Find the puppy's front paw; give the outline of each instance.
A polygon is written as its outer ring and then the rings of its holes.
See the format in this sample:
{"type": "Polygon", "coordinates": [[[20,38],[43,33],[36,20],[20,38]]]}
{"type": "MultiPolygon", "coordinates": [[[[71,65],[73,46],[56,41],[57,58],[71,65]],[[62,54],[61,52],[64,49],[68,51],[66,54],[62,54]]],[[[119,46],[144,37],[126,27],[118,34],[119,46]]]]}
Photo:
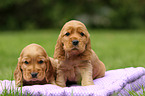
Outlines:
{"type": "Polygon", "coordinates": [[[93,81],[84,82],[82,81],[81,85],[84,86],[95,85],[93,81]]]}
{"type": "Polygon", "coordinates": [[[54,82],[56,81],[51,81],[52,86],[53,85],[58,85],[54,82]]]}
{"type": "Polygon", "coordinates": [[[56,81],[56,85],[60,86],[61,87],[66,87],[66,84],[61,82],[56,81]]]}

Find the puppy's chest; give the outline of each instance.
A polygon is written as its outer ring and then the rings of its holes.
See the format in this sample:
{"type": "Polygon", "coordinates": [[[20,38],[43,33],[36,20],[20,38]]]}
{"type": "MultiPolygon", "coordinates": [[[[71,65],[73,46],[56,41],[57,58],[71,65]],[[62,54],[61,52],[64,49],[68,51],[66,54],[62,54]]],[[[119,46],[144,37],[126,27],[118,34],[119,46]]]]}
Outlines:
{"type": "Polygon", "coordinates": [[[81,62],[77,61],[68,60],[68,61],[63,62],[63,68],[68,71],[70,70],[74,70],[75,72],[76,68],[77,70],[80,64],[81,66],[81,62]]]}
{"type": "Polygon", "coordinates": [[[77,81],[77,77],[80,76],[80,71],[78,67],[74,66],[72,67],[70,67],[72,68],[67,70],[65,76],[66,74],[66,76],[69,81],[77,81]]]}
{"type": "Polygon", "coordinates": [[[72,81],[76,81],[77,77],[80,76],[80,72],[79,68],[80,62],[75,61],[77,62],[72,61],[74,62],[70,61],[66,61],[68,62],[65,62],[65,66],[66,64],[65,69],[65,76],[66,76],[68,80],[72,81]]]}

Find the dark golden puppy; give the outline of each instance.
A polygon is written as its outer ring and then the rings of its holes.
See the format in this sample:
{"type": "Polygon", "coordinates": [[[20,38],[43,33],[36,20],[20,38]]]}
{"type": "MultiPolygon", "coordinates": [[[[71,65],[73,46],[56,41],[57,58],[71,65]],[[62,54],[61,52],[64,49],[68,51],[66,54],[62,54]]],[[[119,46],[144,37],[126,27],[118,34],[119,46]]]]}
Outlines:
{"type": "Polygon", "coordinates": [[[56,62],[52,58],[48,57],[48,56],[44,48],[39,45],[35,44],[31,44],[27,46],[22,50],[22,51],[18,60],[18,63],[16,68],[14,74],[15,81],[17,86],[25,85],[42,84],[50,83],[55,84],[54,77],[54,73],[55,67],[54,67],[56,62]]]}
{"type": "Polygon", "coordinates": [[[105,75],[105,70],[106,72],[105,66],[99,59],[93,50],[91,49],[90,36],[84,24],[79,21],[73,20],[68,22],[63,26],[63,27],[58,38],[57,43],[55,47],[54,58],[57,59],[58,59],[57,72],[57,76],[56,81],[57,85],[62,86],[62,87],[66,86],[66,81],[80,82],[81,80],[81,84],[82,86],[93,85],[93,79],[97,78],[102,77],[105,75]]]}

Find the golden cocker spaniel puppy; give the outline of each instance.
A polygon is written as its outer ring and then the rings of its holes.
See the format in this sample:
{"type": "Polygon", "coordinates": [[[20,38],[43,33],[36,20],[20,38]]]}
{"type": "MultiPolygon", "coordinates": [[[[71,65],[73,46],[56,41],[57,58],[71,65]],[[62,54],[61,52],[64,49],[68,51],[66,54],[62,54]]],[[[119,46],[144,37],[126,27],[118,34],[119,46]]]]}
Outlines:
{"type": "Polygon", "coordinates": [[[54,75],[55,68],[54,66],[56,65],[56,61],[53,59],[49,57],[48,56],[44,48],[39,45],[35,44],[31,44],[27,46],[22,50],[22,51],[19,58],[18,59],[18,63],[14,73],[14,77],[16,85],[19,86],[39,84],[45,84],[50,83],[55,84],[54,75]]]}
{"type": "Polygon", "coordinates": [[[93,79],[97,78],[102,77],[105,75],[105,70],[106,72],[105,65],[99,59],[95,53],[91,48],[90,36],[84,24],[79,21],[73,20],[68,22],[63,26],[63,27],[58,38],[57,43],[55,47],[54,58],[57,59],[58,59],[57,72],[56,84],[60,86],[65,87],[66,85],[66,81],[79,82],[81,81],[81,85],[84,86],[90,85],[94,85],[93,80],[93,79]]]}

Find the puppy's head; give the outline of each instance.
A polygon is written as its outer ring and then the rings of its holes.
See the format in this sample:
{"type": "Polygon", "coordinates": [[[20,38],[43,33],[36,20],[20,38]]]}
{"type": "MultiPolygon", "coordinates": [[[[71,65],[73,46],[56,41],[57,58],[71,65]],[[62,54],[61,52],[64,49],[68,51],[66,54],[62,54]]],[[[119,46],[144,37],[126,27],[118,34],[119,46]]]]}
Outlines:
{"type": "Polygon", "coordinates": [[[56,46],[55,52],[54,54],[54,58],[60,59],[58,58],[60,57],[61,59],[66,57],[66,55],[70,57],[71,56],[76,56],[82,54],[82,55],[86,55],[90,52],[87,51],[90,51],[91,47],[90,42],[90,36],[85,25],[79,21],[73,20],[68,22],[63,26],[63,27],[58,38],[58,40],[56,46]],[[62,56],[65,55],[64,57],[62,56]]]}
{"type": "Polygon", "coordinates": [[[21,84],[25,85],[24,82],[32,82],[37,84],[38,82],[40,83],[41,81],[45,81],[47,82],[48,77],[47,75],[49,74],[48,71],[52,70],[52,67],[49,61],[49,57],[48,57],[46,52],[44,48],[39,45],[35,44],[31,44],[27,46],[22,50],[22,51],[18,60],[17,68],[16,68],[14,73],[14,77],[16,81],[16,85],[21,85],[21,84]]]}

